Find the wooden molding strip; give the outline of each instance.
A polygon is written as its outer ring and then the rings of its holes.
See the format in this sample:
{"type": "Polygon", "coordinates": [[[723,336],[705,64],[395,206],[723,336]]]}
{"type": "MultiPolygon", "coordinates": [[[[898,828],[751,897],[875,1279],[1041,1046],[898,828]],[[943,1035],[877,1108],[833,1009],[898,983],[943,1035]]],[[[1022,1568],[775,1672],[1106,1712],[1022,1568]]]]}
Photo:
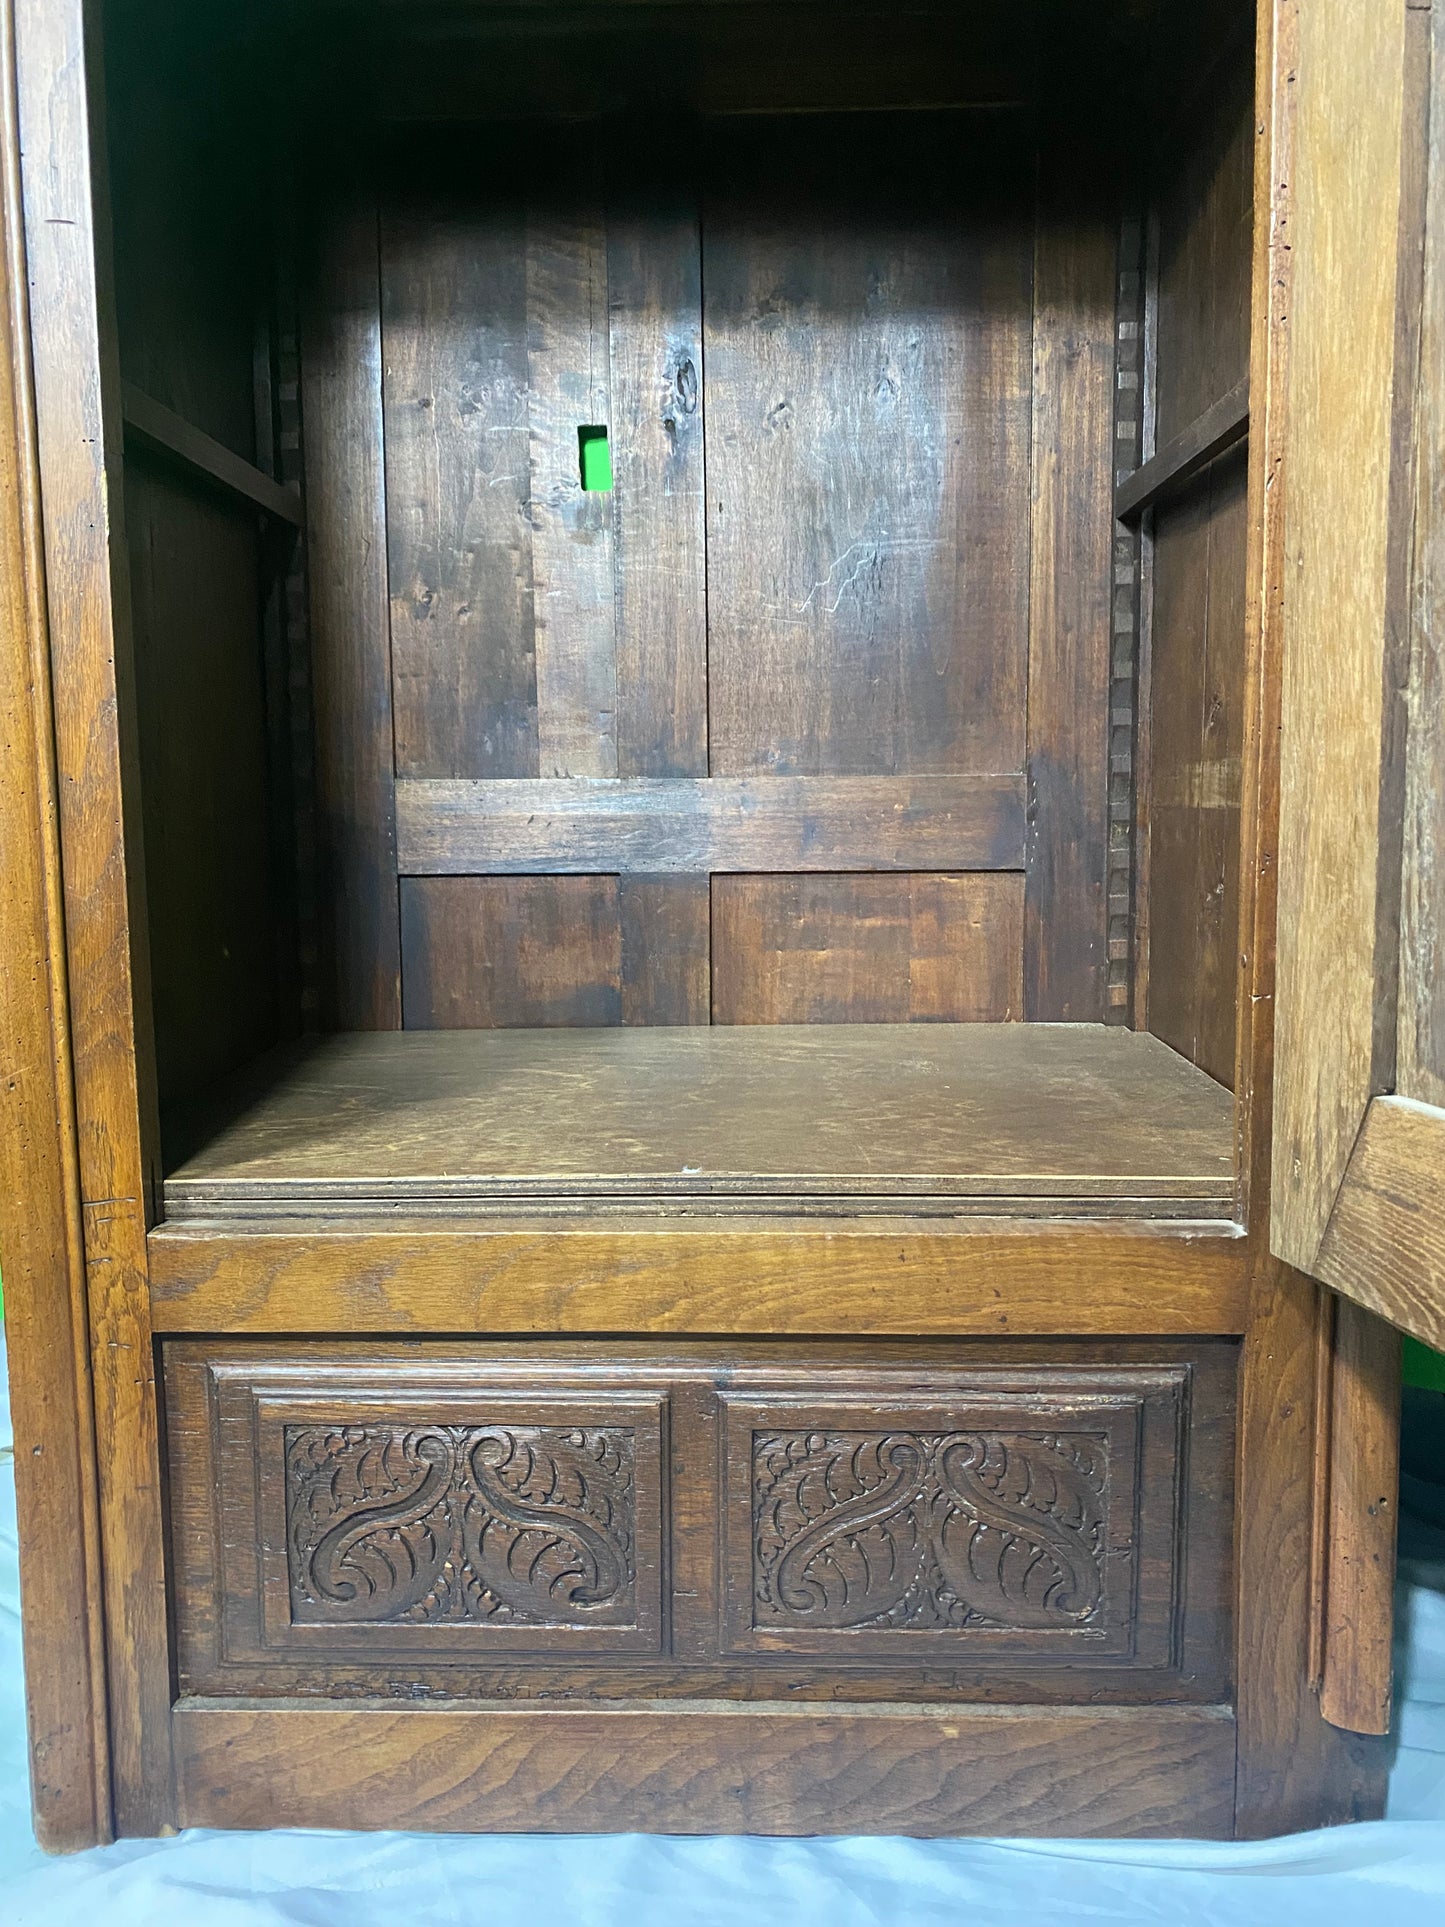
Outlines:
{"type": "Polygon", "coordinates": [[[704,1217],[607,1221],[529,1217],[455,1223],[397,1218],[384,1225],[294,1217],[283,1225],[167,1224],[149,1234],[154,1327],[161,1332],[300,1333],[320,1330],[378,1334],[584,1332],[1006,1336],[1238,1334],[1244,1330],[1249,1294],[1249,1247],[1219,1226],[1126,1227],[989,1219],[954,1222],[820,1218],[747,1222],[704,1217]]]}
{"type": "Polygon", "coordinates": [[[1156,503],[1168,492],[1180,487],[1214,459],[1245,438],[1249,430],[1249,381],[1247,375],[1234,388],[1197,418],[1115,489],[1115,515],[1121,521],[1131,520],[1156,503]]]}
{"type": "Polygon", "coordinates": [[[1376,1097],[1369,1105],[1337,1195],[1314,1270],[1325,1283],[1434,1348],[1445,1347],[1445,1117],[1445,1110],[1401,1097],[1376,1097]]]}
{"type": "Polygon", "coordinates": [[[764,1703],[576,1707],[481,1704],[422,1709],[380,1704],[182,1700],[173,1713],[181,1826],[407,1828],[439,1831],[996,1834],[1227,1836],[1233,1827],[1234,1723],[1226,1708],[1206,1707],[834,1706],[764,1703]]]}
{"type": "Polygon", "coordinates": [[[294,526],[303,526],[304,516],[298,488],[278,482],[130,382],[122,383],[123,414],[127,439],[177,459],[189,469],[294,526]]]}
{"type": "Polygon", "coordinates": [[[1021,772],[927,776],[817,776],[632,779],[402,780],[396,784],[398,867],[402,875],[889,871],[1022,871],[1025,857],[1025,779],[1021,772]]]}

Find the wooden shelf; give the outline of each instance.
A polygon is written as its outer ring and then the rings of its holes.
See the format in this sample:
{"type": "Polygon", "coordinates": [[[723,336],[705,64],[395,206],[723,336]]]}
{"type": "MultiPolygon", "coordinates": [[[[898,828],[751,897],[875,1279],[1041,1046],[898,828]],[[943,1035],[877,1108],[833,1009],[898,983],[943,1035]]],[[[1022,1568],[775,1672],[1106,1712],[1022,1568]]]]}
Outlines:
{"type": "Polygon", "coordinates": [[[304,522],[300,491],[294,486],[280,483],[129,382],[122,384],[122,407],[127,438],[176,460],[186,469],[277,518],[299,528],[304,522]]]}
{"type": "Polygon", "coordinates": [[[1249,382],[1247,376],[1115,488],[1115,516],[1124,522],[1136,518],[1174,489],[1178,489],[1211,462],[1247,436],[1249,427],[1249,382]]]}
{"type": "Polygon", "coordinates": [[[1029,1215],[1229,1218],[1233,1194],[1233,1097],[1154,1037],[1098,1027],[982,1024],[363,1033],[314,1040],[263,1060],[192,1121],[194,1151],[165,1181],[165,1211],[172,1220],[546,1207],[790,1210],[1018,1211],[1029,1215]]]}

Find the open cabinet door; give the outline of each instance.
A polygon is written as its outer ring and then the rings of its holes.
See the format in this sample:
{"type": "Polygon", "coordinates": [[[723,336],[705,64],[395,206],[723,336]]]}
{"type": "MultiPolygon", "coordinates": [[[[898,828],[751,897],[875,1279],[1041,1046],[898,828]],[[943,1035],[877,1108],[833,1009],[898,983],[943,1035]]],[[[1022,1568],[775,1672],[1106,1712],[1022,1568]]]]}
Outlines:
{"type": "Polygon", "coordinates": [[[1291,232],[1293,291],[1285,461],[1284,663],[1272,1244],[1276,1255],[1427,1342],[1445,1346],[1445,601],[1445,104],[1430,83],[1432,22],[1437,72],[1445,75],[1445,33],[1438,15],[1407,0],[1312,0],[1300,9],[1291,232]]]}
{"type": "Polygon", "coordinates": [[[1388,1725],[1398,1328],[1445,1346],[1445,605],[1445,101],[1445,21],[1420,0],[1306,0],[1299,9],[1288,243],[1292,282],[1282,471],[1284,497],[1283,656],[1276,1057],[1271,1240],[1274,1254],[1337,1291],[1321,1703],[1327,1719],[1361,1731],[1388,1725]]]}

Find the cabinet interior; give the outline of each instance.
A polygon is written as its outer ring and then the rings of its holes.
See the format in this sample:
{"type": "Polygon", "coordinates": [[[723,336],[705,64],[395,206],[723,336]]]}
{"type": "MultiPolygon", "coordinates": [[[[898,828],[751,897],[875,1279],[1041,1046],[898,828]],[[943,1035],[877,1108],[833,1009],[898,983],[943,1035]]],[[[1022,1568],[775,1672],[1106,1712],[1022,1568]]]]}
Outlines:
{"type": "Polygon", "coordinates": [[[1243,732],[1248,699],[1245,496],[1252,183],[1252,8],[714,4],[217,6],[114,0],[107,9],[107,96],[136,757],[167,1216],[514,1205],[887,1209],[1232,1218],[1244,1209],[1234,1152],[1243,732]]]}

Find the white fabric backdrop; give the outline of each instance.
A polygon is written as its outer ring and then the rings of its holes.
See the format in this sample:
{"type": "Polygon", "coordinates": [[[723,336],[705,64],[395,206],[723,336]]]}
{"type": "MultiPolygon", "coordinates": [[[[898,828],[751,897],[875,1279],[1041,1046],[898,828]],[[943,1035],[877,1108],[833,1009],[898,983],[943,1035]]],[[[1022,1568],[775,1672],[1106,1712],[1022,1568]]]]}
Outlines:
{"type": "MultiPolygon", "coordinates": [[[[166,1841],[127,1842],[59,1860],[41,1855],[31,1835],[23,1722],[12,1453],[0,1465],[0,1927],[398,1927],[801,1927],[1025,1927],[1042,1918],[1081,1927],[1157,1922],[1172,1927],[1441,1927],[1445,1920],[1445,1545],[1419,1538],[1421,1557],[1402,1565],[1401,1605],[1405,1686],[1387,1821],[1257,1844],[763,1839],[700,1838],[187,1833],[166,1841]]],[[[11,1444],[7,1407],[0,1442],[11,1444]]]]}

